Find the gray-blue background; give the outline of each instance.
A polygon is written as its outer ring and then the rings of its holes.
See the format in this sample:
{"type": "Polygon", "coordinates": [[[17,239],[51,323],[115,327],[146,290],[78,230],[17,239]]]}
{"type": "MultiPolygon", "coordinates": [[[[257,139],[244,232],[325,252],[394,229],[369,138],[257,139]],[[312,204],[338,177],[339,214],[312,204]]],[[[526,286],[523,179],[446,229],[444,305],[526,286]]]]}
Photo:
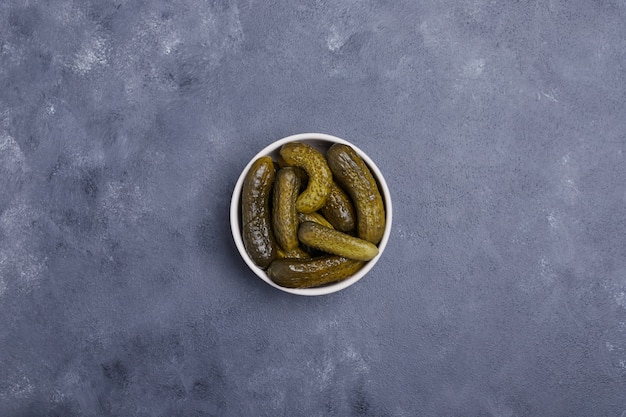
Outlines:
{"type": "Polygon", "coordinates": [[[626,414],[626,7],[624,0],[530,1],[334,1],[66,0],[44,1],[5,0],[0,3],[0,415],[4,417],[52,416],[455,416],[488,417],[540,416],[619,417],[626,414]],[[237,255],[227,222],[231,191],[242,168],[257,151],[280,137],[307,131],[330,133],[354,142],[374,159],[388,181],[395,206],[393,232],[384,256],[368,276],[346,291],[319,298],[298,297],[275,290],[254,276],[237,255]]]}

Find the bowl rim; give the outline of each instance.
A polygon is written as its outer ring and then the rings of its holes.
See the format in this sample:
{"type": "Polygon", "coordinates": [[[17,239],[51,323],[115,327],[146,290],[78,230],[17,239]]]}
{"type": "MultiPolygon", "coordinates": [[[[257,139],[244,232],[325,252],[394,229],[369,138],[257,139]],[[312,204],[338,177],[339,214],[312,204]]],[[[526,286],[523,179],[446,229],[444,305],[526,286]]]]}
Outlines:
{"type": "Polygon", "coordinates": [[[364,277],[374,266],[380,258],[386,247],[391,232],[392,220],[392,204],[388,186],[381,171],[366,153],[349,141],[332,135],[321,133],[299,133],[282,138],[269,144],[253,156],[243,169],[236,183],[232,194],[230,208],[230,220],[231,232],[236,246],[245,263],[258,277],[271,286],[284,292],[297,295],[310,296],[315,296],[331,294],[342,290],[352,285],[364,277]],[[385,207],[385,227],[382,239],[378,245],[379,251],[376,257],[367,262],[359,271],[350,277],[338,282],[319,287],[309,288],[288,288],[280,286],[272,281],[264,270],[258,267],[247,254],[243,242],[240,221],[240,205],[243,182],[246,174],[256,159],[262,156],[271,154],[279,150],[281,146],[287,143],[296,141],[307,142],[317,141],[318,142],[341,143],[352,147],[368,166],[379,185],[385,207]]]}

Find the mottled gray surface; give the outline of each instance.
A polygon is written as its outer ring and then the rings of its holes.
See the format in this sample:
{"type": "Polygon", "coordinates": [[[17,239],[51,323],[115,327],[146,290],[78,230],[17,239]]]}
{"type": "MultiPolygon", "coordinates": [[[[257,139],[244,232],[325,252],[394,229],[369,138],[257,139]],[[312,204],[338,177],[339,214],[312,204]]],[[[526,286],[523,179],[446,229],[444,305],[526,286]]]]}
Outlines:
{"type": "Polygon", "coordinates": [[[535,416],[618,417],[626,415],[626,6],[623,0],[529,1],[315,1],[299,2],[167,0],[0,1],[0,413],[1,417],[152,416],[535,416]],[[384,256],[367,277],[341,293],[317,298],[298,297],[275,290],[254,276],[237,255],[227,222],[231,191],[242,168],[258,150],[282,136],[309,131],[330,133],[354,142],[371,156],[386,176],[395,205],[393,233],[384,256]]]}

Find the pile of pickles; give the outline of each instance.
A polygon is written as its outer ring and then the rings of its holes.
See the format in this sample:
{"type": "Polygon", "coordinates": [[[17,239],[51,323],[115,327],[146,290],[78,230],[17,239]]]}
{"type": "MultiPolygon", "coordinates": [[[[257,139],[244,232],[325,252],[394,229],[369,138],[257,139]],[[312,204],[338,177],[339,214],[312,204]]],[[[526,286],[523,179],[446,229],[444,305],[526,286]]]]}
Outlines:
{"type": "Polygon", "coordinates": [[[271,280],[278,285],[289,288],[311,288],[340,281],[351,276],[378,254],[378,245],[383,236],[385,225],[385,207],[376,181],[366,164],[353,148],[345,144],[335,143],[323,154],[308,144],[300,142],[289,142],[281,147],[279,160],[275,162],[270,156],[263,156],[254,161],[245,176],[242,191],[242,236],[246,251],[255,264],[266,271],[271,280]]]}

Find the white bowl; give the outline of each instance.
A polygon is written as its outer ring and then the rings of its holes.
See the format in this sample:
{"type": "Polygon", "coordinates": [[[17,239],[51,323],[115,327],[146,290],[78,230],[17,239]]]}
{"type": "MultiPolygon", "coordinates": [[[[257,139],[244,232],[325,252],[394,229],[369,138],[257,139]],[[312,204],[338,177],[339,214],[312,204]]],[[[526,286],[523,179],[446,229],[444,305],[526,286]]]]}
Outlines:
{"type": "Polygon", "coordinates": [[[365,276],[374,266],[384,251],[391,231],[392,217],[392,205],[388,187],[381,172],[370,158],[355,145],[343,139],[330,135],[318,133],[304,133],[289,136],[272,143],[259,152],[251,159],[243,170],[235,186],[231,201],[230,212],[231,229],[236,246],[244,261],[254,273],[269,285],[285,292],[298,295],[312,296],[330,294],[351,286],[365,276]],[[241,209],[241,195],[244,178],[254,161],[263,156],[270,155],[276,162],[281,147],[288,142],[302,142],[310,145],[325,154],[327,149],[336,142],[351,146],[369,167],[378,184],[385,206],[386,223],[383,236],[378,246],[379,252],[377,256],[368,262],[355,274],[341,281],[323,286],[311,288],[287,288],[280,286],[273,282],[264,270],[256,266],[246,251],[242,240],[241,209]]]}

